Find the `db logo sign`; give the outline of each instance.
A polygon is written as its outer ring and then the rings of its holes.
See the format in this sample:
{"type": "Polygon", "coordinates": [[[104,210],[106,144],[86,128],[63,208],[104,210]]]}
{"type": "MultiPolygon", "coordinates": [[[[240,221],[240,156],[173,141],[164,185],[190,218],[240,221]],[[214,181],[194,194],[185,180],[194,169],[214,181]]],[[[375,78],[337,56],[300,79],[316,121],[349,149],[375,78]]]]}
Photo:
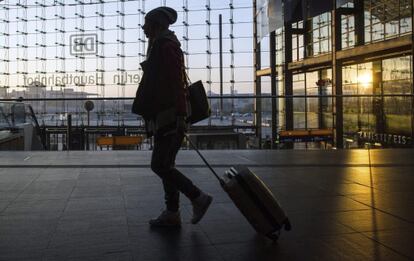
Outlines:
{"type": "Polygon", "coordinates": [[[92,55],[96,55],[98,51],[97,44],[97,34],[78,34],[74,35],[70,35],[70,54],[76,56],[92,55]]]}

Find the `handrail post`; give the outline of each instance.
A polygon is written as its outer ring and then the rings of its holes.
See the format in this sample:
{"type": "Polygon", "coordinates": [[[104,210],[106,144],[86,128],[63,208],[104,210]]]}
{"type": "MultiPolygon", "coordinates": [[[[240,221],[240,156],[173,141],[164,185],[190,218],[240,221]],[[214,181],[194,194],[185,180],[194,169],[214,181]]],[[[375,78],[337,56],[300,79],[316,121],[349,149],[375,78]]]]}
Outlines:
{"type": "Polygon", "coordinates": [[[72,130],[71,131],[72,127],[72,115],[70,114],[68,114],[67,119],[67,135],[66,139],[67,147],[67,151],[70,151],[71,149],[71,138],[72,132],[71,134],[72,130]]]}

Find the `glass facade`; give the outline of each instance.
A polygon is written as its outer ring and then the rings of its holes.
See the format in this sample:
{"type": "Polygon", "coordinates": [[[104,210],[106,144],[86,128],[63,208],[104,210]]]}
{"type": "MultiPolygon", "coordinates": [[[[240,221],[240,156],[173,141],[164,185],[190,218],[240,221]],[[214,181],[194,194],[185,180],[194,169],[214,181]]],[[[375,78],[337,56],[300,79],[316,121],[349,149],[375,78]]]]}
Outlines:
{"type": "Polygon", "coordinates": [[[344,115],[344,132],[348,147],[360,147],[366,142],[374,143],[379,146],[384,147],[393,147],[410,146],[412,143],[412,123],[413,119],[412,110],[412,97],[402,95],[412,94],[412,72],[411,63],[412,56],[404,56],[396,58],[386,59],[371,62],[348,66],[343,67],[343,91],[344,95],[357,95],[354,97],[345,97],[343,109],[344,115]],[[358,95],[373,95],[370,97],[358,97],[358,95]]]}
{"type": "MultiPolygon", "coordinates": [[[[341,72],[343,100],[343,120],[342,125],[344,137],[344,146],[348,148],[358,148],[365,147],[367,143],[383,148],[392,147],[413,147],[413,80],[412,57],[407,50],[406,54],[400,53],[383,55],[373,54],[356,58],[342,66],[341,72]],[[366,60],[370,62],[360,62],[366,60]]],[[[343,14],[340,19],[341,49],[353,49],[357,43],[357,32],[363,33],[365,45],[400,37],[411,33],[411,1],[403,0],[392,1],[388,0],[364,0],[363,5],[363,16],[357,17],[350,13],[343,14]],[[360,19],[364,30],[358,30],[356,18],[360,19]]],[[[293,130],[336,129],[334,101],[332,82],[332,67],[324,65],[315,67],[299,68],[293,72],[292,84],[294,97],[293,102],[293,130]]],[[[303,60],[332,52],[332,14],[328,12],[312,18],[292,24],[292,29],[304,29],[304,34],[292,34],[292,61],[298,65],[303,60]]],[[[279,30],[276,34],[276,65],[278,73],[278,95],[284,95],[283,79],[284,75],[283,66],[284,61],[283,30],[279,30]]],[[[278,106],[280,129],[284,130],[286,122],[285,116],[286,108],[285,100],[281,99],[278,106]]],[[[341,8],[354,8],[354,1],[347,1],[341,8]]]]}
{"type": "MultiPolygon", "coordinates": [[[[413,93],[412,88],[412,55],[380,60],[371,62],[342,66],[343,114],[343,126],[345,145],[348,149],[362,147],[368,142],[380,147],[407,147],[412,145],[413,107],[412,99],[409,95],[413,93]]],[[[294,130],[304,130],[329,129],[334,127],[333,118],[332,75],[332,69],[323,69],[315,71],[293,75],[293,102],[293,120],[294,130]]]]}
{"type": "MultiPolygon", "coordinates": [[[[67,99],[122,98],[118,100],[103,100],[95,102],[95,107],[90,116],[106,125],[118,125],[136,118],[131,112],[132,99],[123,99],[134,97],[142,75],[140,63],[146,59],[147,40],[142,29],[146,12],[161,5],[166,5],[175,9],[178,13],[178,21],[170,27],[180,41],[185,55],[185,62],[188,74],[193,81],[202,80],[208,93],[220,93],[219,15],[222,15],[223,71],[223,94],[253,93],[253,29],[251,16],[253,7],[251,1],[186,1],[169,0],[157,1],[136,0],[130,1],[77,1],[72,0],[60,1],[44,0],[40,1],[0,0],[0,99],[5,99],[22,97],[26,99],[67,99]]],[[[39,121],[44,121],[46,125],[61,125],[67,113],[71,113],[74,125],[83,125],[86,121],[86,115],[82,101],[58,101],[50,102],[41,101],[32,103],[39,121]]],[[[230,104],[230,108],[222,113],[236,112],[237,104],[226,98],[225,103],[230,104]]],[[[213,106],[213,112],[219,111],[220,107],[213,106]]]]}

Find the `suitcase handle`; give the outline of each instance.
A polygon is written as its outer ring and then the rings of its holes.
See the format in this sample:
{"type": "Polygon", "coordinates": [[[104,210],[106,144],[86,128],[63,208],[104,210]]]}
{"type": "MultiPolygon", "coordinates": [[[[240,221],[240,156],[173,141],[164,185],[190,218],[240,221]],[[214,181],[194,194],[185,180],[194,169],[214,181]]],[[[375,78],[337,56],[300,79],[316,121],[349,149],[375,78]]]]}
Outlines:
{"type": "Polygon", "coordinates": [[[190,144],[191,146],[197,153],[210,170],[220,183],[223,187],[225,185],[224,182],[218,175],[212,167],[200,152],[196,146],[191,140],[186,133],[185,136],[187,140],[190,144]]]}

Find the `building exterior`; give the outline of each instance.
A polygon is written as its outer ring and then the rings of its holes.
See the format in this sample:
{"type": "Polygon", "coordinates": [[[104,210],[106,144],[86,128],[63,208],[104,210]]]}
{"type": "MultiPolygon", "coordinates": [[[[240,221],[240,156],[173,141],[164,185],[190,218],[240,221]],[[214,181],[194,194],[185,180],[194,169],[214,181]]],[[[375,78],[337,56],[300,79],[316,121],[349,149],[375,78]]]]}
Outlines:
{"type": "MultiPolygon", "coordinates": [[[[367,143],[377,147],[413,147],[413,109],[412,8],[412,0],[371,0],[335,1],[322,3],[312,0],[283,1],[284,24],[269,35],[270,57],[270,68],[261,68],[261,44],[258,40],[255,48],[256,86],[256,94],[261,95],[261,80],[269,76],[272,81],[272,92],[275,96],[272,106],[273,115],[272,134],[274,147],[278,141],[278,133],[282,130],[301,130],[332,129],[333,135],[332,146],[339,148],[348,148],[365,147],[367,143]]],[[[261,110],[261,100],[256,100],[256,112],[261,110]]],[[[256,122],[262,122],[261,114],[257,113],[256,122]]]]}

